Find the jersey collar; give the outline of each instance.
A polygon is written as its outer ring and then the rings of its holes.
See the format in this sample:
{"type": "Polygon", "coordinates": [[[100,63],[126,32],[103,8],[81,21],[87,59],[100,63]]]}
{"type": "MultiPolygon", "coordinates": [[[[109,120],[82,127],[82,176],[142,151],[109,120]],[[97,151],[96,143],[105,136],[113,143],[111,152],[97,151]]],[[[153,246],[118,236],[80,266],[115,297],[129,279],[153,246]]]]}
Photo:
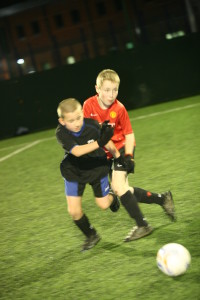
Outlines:
{"type": "Polygon", "coordinates": [[[80,131],[78,132],[74,132],[70,131],[71,134],[76,137],[79,137],[82,133],[85,127],[85,122],[83,119],[83,125],[80,131]]]}

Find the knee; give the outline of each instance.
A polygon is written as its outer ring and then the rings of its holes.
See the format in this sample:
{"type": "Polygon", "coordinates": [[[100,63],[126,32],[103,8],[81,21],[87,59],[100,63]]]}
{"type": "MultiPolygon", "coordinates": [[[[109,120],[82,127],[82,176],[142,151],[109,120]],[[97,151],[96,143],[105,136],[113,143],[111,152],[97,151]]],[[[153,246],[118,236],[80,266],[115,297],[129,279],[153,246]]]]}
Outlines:
{"type": "Polygon", "coordinates": [[[102,210],[106,210],[110,205],[106,203],[101,203],[103,204],[98,204],[98,205],[102,210]]]}
{"type": "Polygon", "coordinates": [[[124,186],[122,185],[123,186],[112,184],[112,189],[116,196],[117,195],[119,197],[120,197],[125,193],[126,193],[128,189],[124,186]]]}
{"type": "Polygon", "coordinates": [[[103,210],[105,210],[110,207],[111,202],[108,197],[106,199],[96,200],[96,202],[98,206],[99,207],[103,210]]]}
{"type": "Polygon", "coordinates": [[[70,216],[71,216],[73,220],[79,220],[82,216],[83,214],[82,209],[76,208],[77,209],[72,208],[74,209],[68,207],[68,212],[70,216]]]}
{"type": "Polygon", "coordinates": [[[113,183],[112,182],[111,187],[115,195],[119,196],[119,189],[117,185],[113,183]]]}

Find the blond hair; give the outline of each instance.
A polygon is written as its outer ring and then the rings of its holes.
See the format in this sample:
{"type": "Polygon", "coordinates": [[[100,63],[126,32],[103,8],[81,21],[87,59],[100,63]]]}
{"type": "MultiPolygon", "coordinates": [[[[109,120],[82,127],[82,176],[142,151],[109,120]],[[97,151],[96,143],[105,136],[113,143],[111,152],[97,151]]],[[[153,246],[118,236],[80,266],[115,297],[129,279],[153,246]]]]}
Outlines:
{"type": "Polygon", "coordinates": [[[58,117],[63,118],[64,113],[74,112],[78,107],[82,108],[82,107],[79,101],[74,98],[67,98],[69,99],[65,99],[59,103],[57,110],[58,117]]]}
{"type": "Polygon", "coordinates": [[[98,88],[101,88],[102,85],[105,80],[108,80],[112,82],[116,82],[116,83],[120,84],[120,79],[117,73],[113,70],[109,69],[106,69],[102,71],[98,74],[96,81],[96,84],[98,88]]]}

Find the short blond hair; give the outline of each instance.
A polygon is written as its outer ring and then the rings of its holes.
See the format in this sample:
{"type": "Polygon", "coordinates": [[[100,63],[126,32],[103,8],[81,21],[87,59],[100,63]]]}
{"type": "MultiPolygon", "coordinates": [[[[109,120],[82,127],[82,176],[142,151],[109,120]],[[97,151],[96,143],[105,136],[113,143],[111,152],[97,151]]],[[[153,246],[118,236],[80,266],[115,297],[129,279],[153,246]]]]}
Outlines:
{"type": "Polygon", "coordinates": [[[102,85],[105,80],[108,80],[112,82],[116,82],[116,83],[120,84],[120,79],[118,75],[114,70],[110,69],[105,69],[99,73],[96,80],[96,84],[98,88],[101,88],[102,85]]]}
{"type": "Polygon", "coordinates": [[[59,103],[57,110],[58,117],[63,118],[64,114],[65,113],[74,112],[78,107],[82,108],[82,106],[80,102],[74,98],[67,98],[69,99],[65,99],[59,103]]]}

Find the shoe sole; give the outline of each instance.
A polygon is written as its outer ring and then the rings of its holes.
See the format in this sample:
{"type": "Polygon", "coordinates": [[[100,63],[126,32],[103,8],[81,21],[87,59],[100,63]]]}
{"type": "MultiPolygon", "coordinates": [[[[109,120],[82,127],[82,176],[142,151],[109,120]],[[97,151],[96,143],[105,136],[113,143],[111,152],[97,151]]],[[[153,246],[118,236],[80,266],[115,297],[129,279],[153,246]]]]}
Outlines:
{"type": "Polygon", "coordinates": [[[175,214],[175,209],[173,197],[171,191],[169,191],[170,197],[171,197],[171,201],[173,205],[174,215],[171,214],[166,212],[165,208],[164,210],[165,214],[169,217],[172,222],[176,222],[177,220],[177,218],[175,214]]]}

